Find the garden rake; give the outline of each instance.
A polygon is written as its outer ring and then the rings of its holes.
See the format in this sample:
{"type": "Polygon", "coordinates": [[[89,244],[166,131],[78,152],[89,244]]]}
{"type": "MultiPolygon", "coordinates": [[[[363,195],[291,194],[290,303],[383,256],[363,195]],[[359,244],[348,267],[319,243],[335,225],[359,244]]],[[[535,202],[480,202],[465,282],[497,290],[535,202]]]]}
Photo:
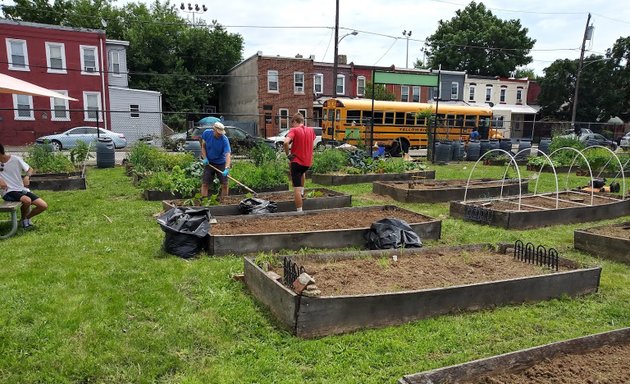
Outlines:
{"type": "MultiPolygon", "coordinates": [[[[255,196],[257,196],[257,192],[247,186],[239,181],[228,174],[227,177],[250,192],[255,196]]],[[[220,173],[222,173],[223,172],[219,169],[210,164],[206,164],[210,167],[216,171],[220,173]]]]}

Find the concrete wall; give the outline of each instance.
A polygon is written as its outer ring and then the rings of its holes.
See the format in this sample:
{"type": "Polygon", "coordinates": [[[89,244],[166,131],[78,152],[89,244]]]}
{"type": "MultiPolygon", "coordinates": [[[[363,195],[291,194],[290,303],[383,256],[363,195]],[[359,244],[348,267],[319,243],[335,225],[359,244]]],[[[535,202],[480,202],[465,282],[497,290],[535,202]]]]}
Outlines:
{"type": "Polygon", "coordinates": [[[239,64],[229,72],[226,81],[220,100],[220,105],[221,111],[226,119],[239,121],[258,120],[258,85],[261,80],[258,76],[258,56],[254,56],[239,64]]]}

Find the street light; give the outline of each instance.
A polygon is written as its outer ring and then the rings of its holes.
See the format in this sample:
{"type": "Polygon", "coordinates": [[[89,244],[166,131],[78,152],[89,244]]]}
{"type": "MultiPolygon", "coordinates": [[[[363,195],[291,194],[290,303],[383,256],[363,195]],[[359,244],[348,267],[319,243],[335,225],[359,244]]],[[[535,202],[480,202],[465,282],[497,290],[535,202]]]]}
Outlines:
{"type": "Polygon", "coordinates": [[[409,43],[409,39],[412,34],[412,33],[411,29],[410,31],[403,30],[402,34],[406,39],[406,68],[408,68],[408,53],[409,43]]]}
{"type": "Polygon", "coordinates": [[[187,13],[191,13],[193,16],[193,27],[195,24],[195,14],[202,13],[206,12],[208,10],[206,6],[205,5],[199,6],[199,4],[194,4],[194,7],[191,3],[187,3],[187,7],[184,2],[180,3],[180,8],[183,12],[187,13]]]}

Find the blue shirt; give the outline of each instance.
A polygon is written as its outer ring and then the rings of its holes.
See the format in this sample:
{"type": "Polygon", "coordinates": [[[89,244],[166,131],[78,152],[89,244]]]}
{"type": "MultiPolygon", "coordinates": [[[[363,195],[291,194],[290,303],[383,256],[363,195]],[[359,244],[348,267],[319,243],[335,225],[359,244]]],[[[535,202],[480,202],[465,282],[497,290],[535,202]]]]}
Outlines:
{"type": "Polygon", "coordinates": [[[215,137],[213,129],[206,129],[202,134],[202,138],[205,142],[206,156],[210,163],[219,164],[226,164],[226,154],[230,153],[231,150],[228,138],[224,135],[221,135],[219,138],[215,137]]]}
{"type": "Polygon", "coordinates": [[[478,131],[472,131],[470,134],[470,138],[471,140],[475,140],[479,139],[480,135],[478,131]]]}

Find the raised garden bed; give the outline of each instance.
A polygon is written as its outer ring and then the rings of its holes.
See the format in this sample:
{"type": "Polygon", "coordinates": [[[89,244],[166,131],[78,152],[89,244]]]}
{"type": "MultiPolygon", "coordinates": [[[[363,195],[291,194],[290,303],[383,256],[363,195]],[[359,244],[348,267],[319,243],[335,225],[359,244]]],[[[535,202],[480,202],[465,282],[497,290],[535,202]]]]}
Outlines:
{"type": "MultiPolygon", "coordinates": [[[[258,188],[254,189],[257,193],[266,192],[270,192],[289,191],[289,184],[282,184],[280,185],[268,187],[258,188]]],[[[230,186],[229,193],[235,195],[241,195],[246,194],[251,192],[240,186],[236,186],[231,188],[230,186]]]]}
{"type": "MultiPolygon", "coordinates": [[[[582,268],[573,261],[557,257],[557,269],[515,259],[513,247],[506,246],[496,247],[486,244],[475,245],[397,250],[346,252],[292,256],[290,268],[272,267],[266,272],[249,257],[245,258],[245,282],[254,296],[269,308],[285,327],[297,336],[306,338],[343,333],[359,329],[389,326],[444,314],[561,297],[581,295],[596,292],[598,288],[601,268],[582,268]],[[299,295],[291,287],[291,271],[301,271],[300,267],[313,278],[320,295],[315,297],[308,289],[299,295]],[[288,280],[284,281],[285,270],[288,280]]],[[[518,255],[524,255],[522,246],[518,255]]],[[[544,255],[553,255],[551,250],[544,255]]]]}
{"type": "Polygon", "coordinates": [[[37,174],[32,175],[30,179],[30,184],[29,188],[35,190],[67,191],[68,190],[85,190],[87,187],[85,178],[81,172],[71,172],[67,173],[59,173],[37,174]]]}
{"type": "Polygon", "coordinates": [[[549,344],[433,370],[405,376],[398,381],[399,384],[514,384],[539,383],[563,383],[570,384],[597,383],[624,384],[630,382],[630,328],[621,329],[549,344]]]}
{"type": "Polygon", "coordinates": [[[208,253],[217,255],[228,254],[240,254],[287,249],[316,248],[338,248],[360,246],[365,246],[366,242],[364,235],[373,222],[386,218],[396,218],[406,221],[423,240],[435,240],[441,237],[441,221],[421,214],[393,206],[376,206],[374,207],[358,207],[279,213],[251,217],[235,216],[225,216],[218,219],[218,223],[211,226],[208,249],[208,253]]]}
{"type": "Polygon", "coordinates": [[[324,185],[340,185],[372,182],[377,181],[393,181],[419,179],[435,179],[435,170],[424,170],[422,171],[416,171],[401,173],[379,173],[350,175],[346,174],[312,174],[312,181],[317,184],[324,185]]]}
{"type": "Polygon", "coordinates": [[[181,199],[184,197],[180,193],[171,191],[144,190],[143,195],[144,199],[150,201],[155,201],[175,199],[181,199]]]}
{"type": "Polygon", "coordinates": [[[556,210],[556,193],[548,193],[533,195],[527,195],[522,197],[520,210],[518,210],[518,197],[513,197],[501,199],[485,199],[466,201],[451,201],[450,206],[450,216],[457,218],[509,229],[518,229],[533,228],[561,224],[577,223],[615,218],[630,214],[630,199],[623,200],[606,195],[595,195],[593,199],[593,205],[590,205],[591,199],[591,194],[577,191],[566,191],[559,194],[560,200],[559,208],[556,210]]]}
{"type": "Polygon", "coordinates": [[[623,263],[630,264],[630,221],[625,223],[602,226],[581,230],[574,230],[574,245],[575,249],[585,251],[595,256],[604,258],[623,263]]]}
{"type": "MultiPolygon", "coordinates": [[[[467,180],[419,180],[417,181],[377,182],[373,183],[373,192],[382,195],[387,195],[401,202],[419,202],[423,203],[440,202],[445,202],[455,200],[463,200],[466,189],[467,180]]],[[[524,180],[519,184],[518,179],[510,179],[505,181],[492,179],[477,179],[470,182],[467,194],[467,198],[485,198],[489,197],[500,196],[502,190],[504,196],[518,194],[521,189],[523,194],[528,192],[528,180],[524,180]]]]}
{"type": "MultiPolygon", "coordinates": [[[[529,171],[539,172],[539,171],[547,173],[553,173],[553,169],[552,167],[548,165],[544,165],[541,171],[541,167],[538,165],[527,165],[526,168],[529,171]]],[[[555,169],[556,173],[565,173],[569,172],[570,168],[569,166],[556,166],[555,169]]],[[[579,167],[575,166],[574,165],[571,169],[575,171],[577,171],[579,167]]]]}
{"type": "MultiPolygon", "coordinates": [[[[303,202],[303,210],[309,210],[351,207],[351,195],[349,195],[323,188],[305,189],[306,197],[303,202]]],[[[293,191],[261,193],[255,197],[276,202],[277,208],[277,212],[284,212],[295,211],[294,195],[293,191]]],[[[209,207],[211,215],[215,216],[238,215],[242,213],[239,210],[239,203],[250,195],[230,195],[219,205],[209,207]]],[[[181,206],[201,206],[199,202],[184,200],[186,199],[178,199],[174,200],[164,200],[162,204],[165,211],[174,207],[181,206]]]]}

